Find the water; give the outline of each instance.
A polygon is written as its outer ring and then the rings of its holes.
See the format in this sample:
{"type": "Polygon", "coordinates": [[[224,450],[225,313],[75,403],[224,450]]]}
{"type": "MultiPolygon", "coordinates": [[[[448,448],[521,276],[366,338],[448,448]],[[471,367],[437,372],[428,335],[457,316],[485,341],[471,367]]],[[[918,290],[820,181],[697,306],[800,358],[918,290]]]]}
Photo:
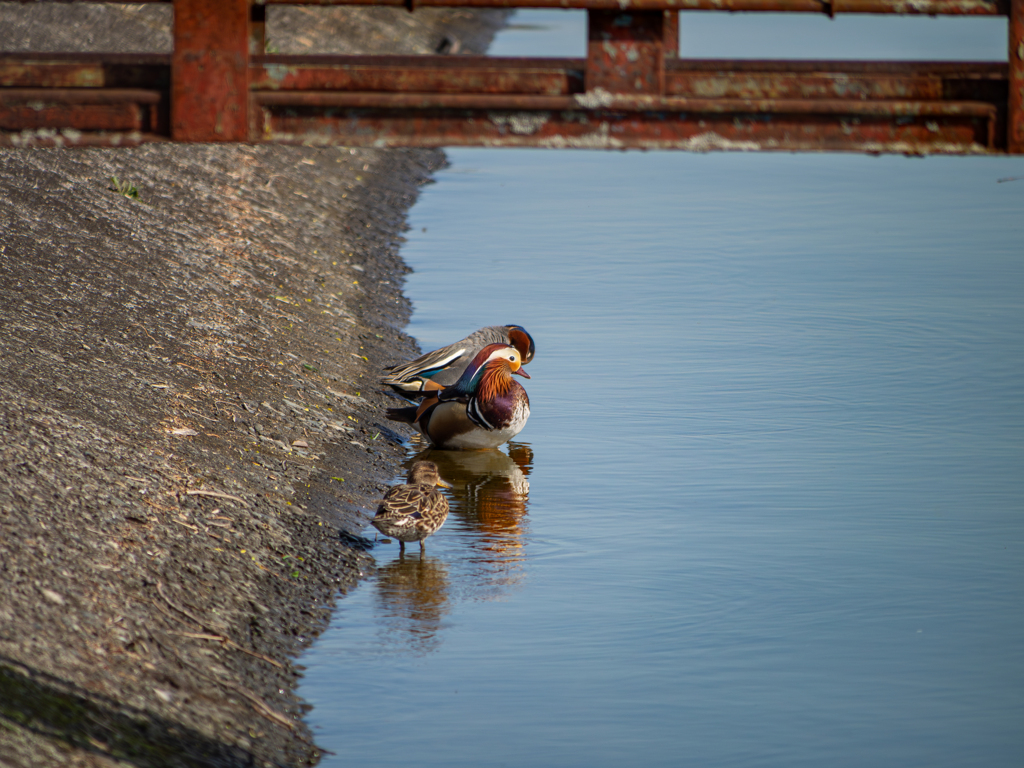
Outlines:
{"type": "MultiPolygon", "coordinates": [[[[942,17],[842,14],[831,20],[822,14],[685,12],[680,13],[680,55],[696,58],[855,59],[984,61],[1006,61],[1008,32],[1006,17],[942,17]]],[[[488,53],[497,56],[586,56],[586,11],[518,10],[507,30],[497,37],[488,53]]]]}
{"type": "MultiPolygon", "coordinates": [[[[320,744],[336,753],[321,765],[514,766],[1018,766],[1024,751],[1024,181],[997,183],[999,178],[1024,176],[1024,159],[871,157],[838,155],[619,153],[457,149],[413,210],[405,258],[415,270],[406,287],[417,308],[409,330],[429,349],[485,324],[518,322],[534,333],[539,353],[528,369],[533,416],[515,444],[491,455],[433,454],[454,484],[452,516],[421,556],[382,544],[374,552],[380,571],[341,601],[331,627],[306,657],[307,678],[299,692],[315,706],[309,717],[320,744]]],[[[975,35],[956,39],[991,59],[975,35]]]]}

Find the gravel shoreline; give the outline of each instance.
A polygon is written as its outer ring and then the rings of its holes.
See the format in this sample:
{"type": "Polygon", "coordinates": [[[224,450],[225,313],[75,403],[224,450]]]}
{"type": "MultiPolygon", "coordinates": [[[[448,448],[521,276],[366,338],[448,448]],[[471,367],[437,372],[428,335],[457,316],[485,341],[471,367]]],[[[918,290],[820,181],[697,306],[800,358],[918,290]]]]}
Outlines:
{"type": "MultiPolygon", "coordinates": [[[[0,483],[0,763],[7,766],[289,766],[315,764],[319,757],[294,690],[301,671],[292,661],[326,627],[334,600],[375,566],[361,530],[404,456],[405,433],[382,415],[392,400],[377,384],[381,367],[416,353],[415,342],[402,332],[411,308],[401,291],[406,268],[399,255],[407,208],[445,158],[437,151],[167,144],[128,150],[0,151],[0,483]],[[111,176],[137,187],[138,200],[112,190],[111,176]]],[[[269,39],[282,52],[484,51],[504,13],[273,8],[269,39]]],[[[40,6],[0,3],[0,49],[70,48],[66,32],[105,50],[160,50],[169,44],[164,7],[40,6]]]]}

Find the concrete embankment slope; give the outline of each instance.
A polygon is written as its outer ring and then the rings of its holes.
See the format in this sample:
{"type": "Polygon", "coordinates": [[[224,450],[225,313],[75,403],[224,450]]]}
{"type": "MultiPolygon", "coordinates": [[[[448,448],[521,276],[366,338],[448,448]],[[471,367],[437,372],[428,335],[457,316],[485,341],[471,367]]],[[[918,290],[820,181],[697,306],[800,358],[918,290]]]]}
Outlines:
{"type": "MultiPolygon", "coordinates": [[[[326,625],[333,600],[374,564],[356,534],[399,465],[404,435],[382,416],[389,401],[376,384],[382,366],[415,353],[415,343],[401,332],[411,308],[400,292],[405,268],[398,254],[406,210],[443,156],[438,152],[256,146],[150,146],[128,150],[0,151],[0,766],[265,766],[313,764],[317,754],[293,691],[299,674],[291,661],[326,625]],[[137,200],[112,190],[112,176],[137,188],[137,200]]],[[[484,49],[503,15],[286,8],[270,18],[270,40],[280,51],[429,51],[443,44],[467,51],[484,49]]],[[[106,50],[158,50],[169,45],[166,7],[43,6],[0,3],[0,49],[63,48],[84,41],[106,50]]]]}

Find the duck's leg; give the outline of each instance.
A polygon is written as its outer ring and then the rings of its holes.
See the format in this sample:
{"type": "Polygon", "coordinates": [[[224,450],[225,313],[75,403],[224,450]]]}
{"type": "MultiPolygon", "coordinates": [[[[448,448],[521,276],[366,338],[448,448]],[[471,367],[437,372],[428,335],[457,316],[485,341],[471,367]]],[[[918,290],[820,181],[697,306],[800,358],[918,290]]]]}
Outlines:
{"type": "Polygon", "coordinates": [[[421,539],[419,543],[420,543],[420,546],[421,554],[425,552],[425,539],[421,539]]]}
{"type": "Polygon", "coordinates": [[[404,554],[405,546],[405,542],[401,540],[399,540],[400,546],[400,554],[404,554]]]}

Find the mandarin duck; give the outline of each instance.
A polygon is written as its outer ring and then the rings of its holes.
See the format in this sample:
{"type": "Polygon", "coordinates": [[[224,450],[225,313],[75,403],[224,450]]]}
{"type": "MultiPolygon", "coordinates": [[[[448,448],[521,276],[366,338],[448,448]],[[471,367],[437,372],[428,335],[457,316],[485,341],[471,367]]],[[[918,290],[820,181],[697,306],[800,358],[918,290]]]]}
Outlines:
{"type": "Polygon", "coordinates": [[[400,551],[404,553],[405,542],[420,541],[420,551],[424,551],[424,540],[442,527],[449,513],[449,502],[435,486],[451,487],[440,478],[437,465],[428,461],[417,461],[409,470],[406,483],[389,488],[370,523],[383,534],[400,541],[400,551]]]}
{"type": "Polygon", "coordinates": [[[388,409],[387,417],[392,420],[413,424],[436,448],[448,450],[473,450],[494,448],[508,441],[522,430],[530,414],[529,398],[521,385],[512,378],[512,374],[531,378],[521,367],[521,354],[515,346],[497,343],[487,345],[477,353],[455,384],[428,394],[420,405],[388,409]]]}
{"type": "Polygon", "coordinates": [[[533,359],[535,352],[534,340],[525,329],[517,325],[483,327],[460,341],[430,352],[414,360],[385,369],[390,373],[381,381],[403,396],[411,398],[424,397],[425,393],[455,384],[475,357],[486,345],[496,343],[514,346],[518,350],[521,364],[525,365],[533,359]]]}

